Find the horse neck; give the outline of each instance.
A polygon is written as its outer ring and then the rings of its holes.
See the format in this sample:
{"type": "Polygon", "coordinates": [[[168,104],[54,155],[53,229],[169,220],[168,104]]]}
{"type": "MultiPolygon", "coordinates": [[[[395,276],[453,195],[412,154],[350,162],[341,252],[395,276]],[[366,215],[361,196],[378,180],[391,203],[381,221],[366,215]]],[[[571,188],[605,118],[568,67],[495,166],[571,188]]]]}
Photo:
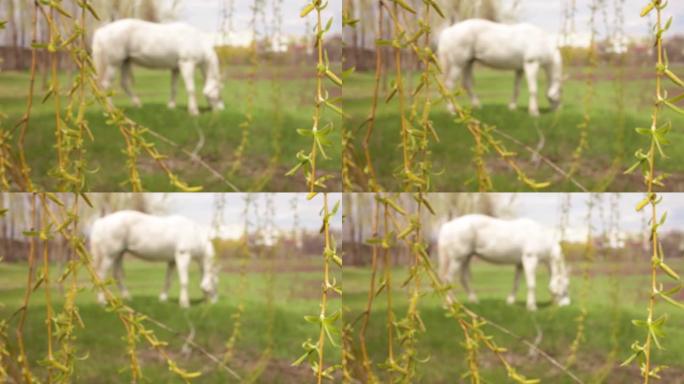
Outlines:
{"type": "Polygon", "coordinates": [[[213,245],[206,248],[202,253],[202,257],[200,261],[202,268],[203,274],[205,274],[212,271],[214,264],[215,255],[214,254],[213,245]]]}
{"type": "Polygon", "coordinates": [[[559,274],[562,275],[566,273],[566,269],[563,257],[561,256],[551,254],[549,260],[550,269],[553,275],[559,274]]]}
{"type": "Polygon", "coordinates": [[[214,81],[219,82],[220,73],[218,59],[212,49],[205,56],[204,60],[202,64],[202,70],[204,73],[207,82],[210,81],[214,81]]]}
{"type": "Polygon", "coordinates": [[[545,67],[549,81],[549,86],[560,86],[562,81],[562,59],[559,53],[555,52],[550,60],[545,67]]]}

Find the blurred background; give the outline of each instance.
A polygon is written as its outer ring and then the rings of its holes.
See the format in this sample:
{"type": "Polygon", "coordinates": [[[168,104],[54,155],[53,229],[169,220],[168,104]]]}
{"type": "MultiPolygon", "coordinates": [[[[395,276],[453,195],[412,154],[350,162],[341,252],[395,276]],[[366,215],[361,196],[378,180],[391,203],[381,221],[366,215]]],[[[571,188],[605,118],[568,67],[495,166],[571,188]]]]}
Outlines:
{"type": "MultiPolygon", "coordinates": [[[[551,182],[550,191],[578,193],[582,190],[532,155],[523,145],[535,149],[563,170],[577,169],[573,177],[588,191],[637,192],[644,188],[640,175],[622,173],[632,164],[633,154],[643,140],[633,129],[649,125],[654,96],[656,52],[654,46],[655,13],[640,18],[640,11],[647,2],[634,0],[437,0],[444,14],[443,18],[433,11],[429,15],[431,37],[427,43],[422,37],[418,42],[419,46],[428,45],[435,53],[440,32],[445,28],[465,19],[481,18],[500,23],[529,23],[542,29],[559,48],[563,57],[563,92],[560,110],[551,111],[545,96],[548,82],[544,73],[538,77],[540,117],[532,117],[527,113],[528,99],[527,84],[522,84],[517,110],[507,109],[513,93],[514,72],[491,69],[476,62],[474,72],[474,89],[483,106],[471,109],[473,116],[483,123],[493,126],[514,139],[495,134],[508,149],[517,153],[516,161],[523,171],[532,178],[551,182]],[[587,141],[578,160],[573,160],[585,130],[587,141]]],[[[348,146],[349,157],[357,160],[358,171],[352,173],[355,191],[368,191],[362,147],[375,88],[376,57],[380,56],[379,99],[377,117],[368,146],[379,183],[387,190],[400,190],[401,186],[393,176],[402,163],[397,151],[386,150],[400,145],[398,98],[389,99],[396,80],[394,48],[388,44],[376,46],[376,39],[391,41],[395,34],[394,24],[387,10],[370,0],[346,0],[345,6],[350,18],[358,22],[343,30],[345,67],[356,70],[345,82],[345,111],[350,115],[349,126],[355,130],[348,146]]],[[[432,103],[430,119],[439,140],[431,140],[432,190],[448,192],[477,191],[475,170],[462,160],[472,158],[473,136],[449,115],[436,87],[431,87],[432,103]],[[454,164],[464,165],[454,172],[454,164]]],[[[671,17],[672,22],[663,39],[671,71],[684,73],[684,2],[669,2],[663,13],[663,24],[671,17]]],[[[521,184],[506,162],[492,153],[485,155],[485,163],[497,191],[521,191],[521,184]]],[[[409,47],[402,47],[400,55],[406,95],[411,95],[419,85],[423,68],[416,54],[409,47]]],[[[684,156],[681,151],[671,150],[669,161],[660,162],[662,169],[672,175],[664,190],[675,192],[684,190],[684,156]]],[[[405,0],[416,12],[401,11],[400,23],[408,36],[418,33],[425,17],[425,6],[421,0],[405,0]]],[[[677,126],[684,124],[682,115],[663,108],[662,117],[677,126]]],[[[455,90],[458,102],[465,108],[472,108],[458,81],[455,90]]],[[[670,136],[673,148],[684,145],[684,134],[680,132],[670,136]]],[[[680,93],[675,85],[666,82],[665,86],[670,94],[680,93]]]]}
{"type": "MultiPolygon", "coordinates": [[[[143,106],[136,109],[116,81],[113,88],[115,105],[123,109],[128,117],[168,139],[147,138],[158,145],[160,152],[174,157],[169,165],[180,178],[191,185],[203,185],[205,191],[226,191],[227,185],[215,175],[223,175],[239,190],[286,192],[301,192],[306,179],[302,173],[289,177],[284,175],[296,164],[298,150],[310,147],[309,138],[298,134],[297,129],[310,128],[314,104],[317,58],[314,54],[315,11],[302,19],[300,12],[306,4],[298,0],[94,0],[89,2],[101,19],[87,15],[85,32],[88,51],[95,30],[102,25],[124,18],[133,18],[156,22],[185,22],[200,30],[206,40],[213,43],[221,64],[225,111],[210,114],[201,92],[204,83],[198,70],[195,80],[201,114],[197,119],[188,114],[185,87],[179,86],[178,109],[170,110],[166,107],[170,92],[170,71],[135,67],[133,88],[140,96],[143,106]],[[187,157],[188,152],[198,155],[214,173],[187,157]]],[[[46,43],[51,33],[41,11],[33,28],[34,2],[22,0],[10,0],[0,3],[0,20],[7,22],[0,35],[0,125],[13,126],[22,119],[28,99],[32,58],[31,44],[34,29],[37,43],[46,43]]],[[[54,136],[54,109],[50,103],[40,103],[50,85],[52,60],[56,62],[62,97],[66,95],[78,72],[71,50],[61,47],[54,52],[36,48],[35,101],[25,146],[28,153],[46,155],[28,157],[34,179],[48,190],[57,190],[48,174],[56,160],[51,141],[43,138],[54,136]]],[[[111,165],[120,163],[123,140],[118,130],[109,128],[98,104],[88,106],[85,116],[96,140],[85,142],[86,158],[90,168],[103,171],[88,173],[90,191],[126,191],[120,184],[128,176],[124,168],[111,165]]],[[[330,21],[330,28],[324,37],[330,68],[339,73],[341,57],[341,0],[331,0],[323,12],[324,27],[330,21]]],[[[172,191],[168,182],[153,160],[141,158],[139,162],[143,183],[148,191],[172,191]]],[[[330,176],[332,186],[339,181],[340,146],[332,146],[325,151],[329,159],[319,162],[320,174],[330,176]]],[[[55,33],[59,33],[65,41],[73,32],[79,17],[64,18],[58,14],[55,33]]],[[[67,12],[80,15],[78,0],[62,0],[59,5],[67,12]]],[[[341,94],[339,87],[329,84],[330,101],[335,101],[341,94]]],[[[340,121],[338,114],[325,112],[324,121],[340,121]]],[[[340,142],[339,130],[332,130],[330,141],[340,142]]],[[[12,145],[18,140],[10,137],[12,145]]]]}
{"type": "MultiPolygon", "coordinates": [[[[441,225],[450,220],[466,214],[478,213],[501,218],[530,218],[549,228],[556,238],[563,243],[566,259],[578,261],[585,257],[584,251],[588,248],[600,260],[622,262],[629,264],[650,258],[650,244],[648,240],[648,212],[633,210],[637,203],[644,197],[638,193],[567,194],[555,193],[494,193],[480,194],[458,193],[430,193],[429,200],[435,209],[435,216],[424,210],[422,217],[424,232],[431,249],[435,249],[437,239],[441,225]]],[[[372,215],[368,214],[376,203],[373,194],[344,194],[343,199],[346,220],[343,233],[343,243],[347,264],[362,265],[369,263],[368,254],[370,247],[365,244],[365,239],[371,237],[372,215]]],[[[667,257],[684,260],[684,195],[673,193],[663,194],[663,202],[659,209],[668,212],[668,219],[661,228],[660,237],[667,257]]],[[[398,245],[399,249],[392,254],[400,264],[411,260],[407,250],[398,245]]],[[[398,198],[410,207],[416,207],[411,195],[402,194],[398,198]]]]}
{"type": "MultiPolygon", "coordinates": [[[[182,311],[178,304],[178,277],[173,274],[168,303],[158,300],[164,281],[167,263],[143,261],[127,254],[123,260],[124,281],[133,297],[124,303],[142,314],[163,323],[145,322],[145,326],[169,345],[165,349],[180,367],[203,374],[197,382],[208,383],[236,382],[235,377],[215,363],[220,360],[241,377],[241,382],[285,383],[307,382],[312,377],[310,367],[291,365],[303,353],[302,342],[318,336],[318,329],[303,318],[308,315],[317,315],[320,310],[324,239],[321,232],[323,201],[322,193],[308,201],[305,194],[216,194],[202,193],[180,194],[154,194],[104,193],[88,195],[92,208],[80,198],[79,231],[85,239],[95,218],[123,209],[130,209],[156,215],[184,215],[204,227],[213,238],[217,256],[216,262],[219,272],[218,303],[210,305],[204,301],[200,286],[200,269],[196,263],[191,263],[189,289],[192,307],[182,311]],[[213,361],[189,343],[193,342],[218,359],[213,361]]],[[[94,288],[89,274],[74,256],[71,246],[56,231],[56,226],[37,228],[32,227],[31,194],[0,194],[3,215],[0,219],[0,323],[8,336],[4,346],[16,357],[18,345],[14,334],[27,290],[27,278],[42,282],[34,287],[27,307],[24,340],[32,374],[39,378],[46,377],[46,367],[40,364],[46,352],[46,318],[48,290],[54,316],[63,322],[65,302],[72,293],[71,278],[61,278],[74,263],[80,267],[76,275],[75,305],[83,325],[75,325],[70,343],[78,357],[71,380],[91,383],[114,382],[132,382],[125,328],[116,314],[96,302],[94,288]],[[37,229],[45,229],[45,239],[35,242],[33,272],[29,266],[29,241],[25,234],[37,229]],[[45,270],[50,277],[48,286],[44,281],[45,270]]],[[[141,339],[136,348],[145,378],[151,382],[174,382],[178,380],[158,353],[141,339]]],[[[11,380],[21,376],[14,360],[2,356],[2,363],[11,380]]],[[[340,210],[330,221],[330,234],[339,241],[342,225],[340,210]]],[[[331,314],[341,308],[341,296],[330,291],[327,311],[331,314]]],[[[326,345],[326,367],[340,360],[339,349],[326,345]]],[[[68,217],[51,202],[47,205],[60,221],[68,217]]],[[[340,194],[329,194],[330,211],[340,200],[340,194]]],[[[73,202],[73,195],[59,194],[58,198],[68,206],[73,202]]],[[[39,208],[34,216],[39,224],[45,217],[45,211],[39,208]]],[[[341,281],[340,269],[333,268],[330,277],[341,281]]],[[[113,284],[108,287],[117,295],[118,291],[113,284]]],[[[54,327],[66,327],[61,322],[54,327]]]]}
{"type": "MultiPolygon", "coordinates": [[[[638,193],[565,194],[559,193],[429,193],[425,197],[435,211],[434,215],[422,208],[421,223],[433,269],[438,269],[436,243],[441,224],[463,215],[477,213],[505,219],[530,218],[541,224],[561,243],[569,270],[571,305],[561,308],[552,303],[548,288],[549,271],[543,266],[537,269],[536,293],[539,310],[532,313],[525,308],[526,286],[522,278],[515,305],[506,305],[505,300],[513,285],[514,266],[488,263],[476,257],[471,262],[471,284],[479,299],[479,303],[469,303],[457,278],[453,284],[453,295],[477,314],[504,327],[542,349],[585,382],[602,383],[619,383],[639,381],[641,373],[636,365],[619,365],[629,356],[632,343],[643,338],[643,329],[634,326],[630,320],[644,318],[651,287],[650,212],[636,212],[635,207],[645,196],[638,193]]],[[[390,223],[389,247],[386,251],[378,247],[375,267],[369,239],[385,236],[382,203],[377,235],[373,233],[373,219],[378,206],[374,194],[344,194],[343,199],[345,218],[343,227],[344,271],[346,322],[354,334],[360,333],[368,303],[372,299],[370,318],[366,331],[367,350],[375,372],[382,381],[392,375],[379,364],[387,358],[388,275],[392,282],[392,309],[396,324],[403,324],[405,315],[413,303],[411,274],[415,257],[402,240],[396,240],[397,232],[410,225],[400,214],[394,214],[390,223]],[[374,294],[368,293],[375,278],[374,294]]],[[[417,311],[420,317],[416,355],[426,357],[417,366],[418,381],[434,383],[450,383],[468,371],[463,333],[444,309],[442,298],[435,291],[423,270],[419,269],[421,277],[417,311]]],[[[538,378],[543,382],[568,383],[575,382],[514,336],[484,325],[485,332],[505,348],[504,357],[527,377],[538,378]]],[[[665,260],[676,272],[684,269],[684,194],[660,194],[659,215],[667,211],[667,219],[659,231],[665,260]]],[[[654,351],[654,359],[669,366],[663,373],[662,381],[670,383],[683,383],[684,367],[678,358],[684,345],[683,314],[680,309],[661,300],[656,306],[656,314],[668,317],[662,330],[667,336],[665,349],[654,351]]],[[[481,346],[477,353],[483,380],[506,383],[510,380],[494,355],[481,346]]],[[[360,343],[355,337],[351,342],[356,359],[351,362],[351,369],[357,377],[365,377],[360,343]]],[[[392,198],[412,216],[416,211],[414,194],[383,195],[392,198]]],[[[676,283],[659,270],[658,277],[666,289],[678,287],[676,283]]],[[[684,300],[684,292],[675,293],[676,300],[684,300]]],[[[397,338],[404,334],[397,325],[397,338]]]]}

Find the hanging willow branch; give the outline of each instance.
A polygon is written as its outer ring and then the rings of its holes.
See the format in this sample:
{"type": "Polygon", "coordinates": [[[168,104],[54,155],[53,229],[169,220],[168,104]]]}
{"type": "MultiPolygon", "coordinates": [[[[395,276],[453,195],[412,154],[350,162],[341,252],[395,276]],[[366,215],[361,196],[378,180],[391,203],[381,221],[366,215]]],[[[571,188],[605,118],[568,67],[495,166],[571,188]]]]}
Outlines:
{"type": "Polygon", "coordinates": [[[340,309],[331,312],[329,306],[330,296],[334,293],[341,295],[342,291],[340,283],[332,275],[331,267],[336,266],[342,269],[342,259],[338,256],[334,239],[330,231],[330,220],[336,215],[339,208],[339,201],[336,202],[331,210],[329,206],[327,193],[323,193],[323,219],[322,232],[324,236],[323,265],[323,279],[319,314],[315,316],[305,316],[306,321],[316,325],[319,329],[319,334],[316,343],[309,339],[302,344],[306,352],[291,365],[298,365],[307,360],[314,372],[318,384],[322,383],[324,379],[333,379],[332,373],[339,368],[341,364],[334,364],[326,367],[324,354],[327,339],[333,347],[340,347],[336,338],[340,333],[338,325],[342,313],[340,309]]]}
{"type": "MultiPolygon", "coordinates": [[[[201,187],[191,186],[181,180],[168,164],[166,157],[160,153],[149,137],[155,137],[176,147],[180,146],[160,134],[140,125],[128,117],[108,100],[109,94],[102,91],[95,77],[95,69],[86,49],[86,20],[90,17],[100,20],[89,0],[76,3],[81,11],[80,16],[72,15],[63,8],[60,1],[34,1],[32,17],[32,55],[28,95],[24,114],[16,126],[19,132],[14,149],[8,146],[12,138],[12,132],[3,130],[0,142],[4,145],[0,157],[2,171],[0,175],[11,175],[12,183],[24,191],[35,191],[25,145],[26,138],[29,132],[35,93],[35,83],[39,52],[44,51],[49,56],[49,86],[42,103],[51,102],[54,106],[54,128],[56,163],[48,172],[58,190],[75,192],[87,190],[86,169],[86,142],[94,140],[86,115],[86,109],[94,104],[102,108],[108,125],[115,127],[121,134],[124,144],[125,163],[128,173],[127,183],[133,191],[143,191],[138,164],[140,157],[145,156],[153,160],[168,179],[173,188],[187,192],[199,191],[201,187]],[[66,53],[79,71],[68,88],[61,84],[58,69],[58,53],[66,53]],[[46,41],[38,41],[38,25],[44,21],[48,33],[46,41]]],[[[223,181],[230,189],[236,189],[228,180],[195,155],[190,155],[192,159],[223,181]]],[[[5,189],[10,189],[10,182],[3,183],[5,189]]]]}
{"type": "Polygon", "coordinates": [[[666,174],[656,172],[656,162],[658,158],[666,158],[663,147],[669,143],[668,136],[672,128],[671,121],[659,122],[660,110],[665,107],[684,116],[684,111],[674,104],[684,99],[684,93],[670,98],[664,88],[664,81],[669,80],[679,88],[684,90],[684,81],[670,70],[662,38],[672,24],[672,17],[663,24],[663,11],[667,5],[667,1],[659,0],[652,0],[641,11],[642,18],[656,11],[655,40],[657,55],[654,109],[653,107],[651,128],[636,128],[636,132],[649,138],[648,150],[638,149],[635,155],[637,162],[625,172],[629,173],[641,167],[647,189],[646,197],[636,205],[637,212],[650,206],[650,212],[651,276],[650,292],[646,320],[631,320],[634,325],[646,330],[646,339],[642,342],[636,341],[631,345],[632,355],[621,365],[626,365],[638,360],[644,383],[660,378],[659,374],[665,367],[654,363],[652,359],[652,348],[661,348],[661,339],[665,337],[663,327],[667,318],[667,313],[656,318],[655,303],[660,300],[670,303],[680,309],[684,309],[684,304],[673,297],[682,287],[682,279],[665,261],[665,257],[659,237],[659,228],[666,222],[667,212],[659,216],[657,208],[662,200],[657,194],[655,188],[664,186],[666,174]],[[665,289],[657,277],[660,270],[677,284],[671,289],[665,289]]]}
{"type": "Polygon", "coordinates": [[[248,77],[248,87],[246,99],[246,107],[244,115],[244,120],[240,123],[241,133],[241,140],[235,152],[235,158],[232,165],[231,173],[234,174],[239,170],[242,165],[244,154],[249,142],[250,131],[254,121],[254,100],[256,96],[256,77],[259,71],[258,42],[258,19],[261,12],[263,12],[264,0],[254,0],[251,8],[252,13],[250,25],[252,36],[249,53],[250,71],[248,77]]]}
{"type": "MultiPolygon", "coordinates": [[[[537,352],[574,381],[581,383],[581,380],[556,360],[533,343],[526,341],[505,328],[479,315],[456,300],[449,291],[449,287],[439,278],[432,265],[424,240],[416,241],[414,228],[422,228],[416,221],[419,216],[413,216],[400,200],[384,195],[377,194],[375,199],[386,208],[384,215],[388,225],[378,234],[367,240],[367,244],[377,246],[383,250],[383,260],[389,250],[398,242],[403,242],[419,259],[419,263],[412,268],[405,284],[412,283],[419,276],[425,277],[434,293],[446,303],[447,315],[454,319],[463,333],[468,365],[467,377],[473,383],[479,383],[483,381],[479,373],[479,349],[482,345],[495,356],[507,373],[510,379],[519,383],[535,383],[539,380],[529,379],[522,375],[504,356],[505,349],[498,345],[492,336],[484,331],[487,325],[519,340],[537,352]]],[[[389,299],[387,312],[388,324],[388,355],[386,363],[379,365],[387,371],[387,381],[397,379],[402,382],[412,382],[409,378],[414,376],[416,350],[409,345],[408,348],[401,344],[402,359],[397,359],[396,345],[392,340],[397,336],[403,340],[407,340],[404,332],[418,332],[422,324],[417,311],[409,309],[408,314],[415,317],[396,321],[391,310],[391,296],[387,293],[389,299]],[[410,321],[415,321],[414,325],[410,325],[410,321]]],[[[385,275],[379,287],[372,293],[376,296],[384,289],[391,291],[391,273],[385,268],[385,275]]],[[[421,205],[431,213],[433,210],[426,198],[421,205]]],[[[421,193],[413,194],[413,199],[421,198],[421,193]]],[[[390,265],[389,259],[386,259],[383,265],[390,265]]],[[[368,316],[364,312],[362,319],[368,316]]]]}
{"type": "Polygon", "coordinates": [[[314,196],[318,190],[327,189],[326,182],[333,177],[329,175],[317,176],[317,162],[319,158],[328,159],[326,150],[331,148],[336,144],[330,139],[334,129],[333,121],[324,121],[323,112],[328,109],[339,115],[344,116],[341,108],[336,105],[336,100],[330,98],[329,93],[324,84],[326,79],[338,87],[342,87],[342,80],[336,75],[331,67],[324,45],[325,37],[332,26],[333,18],[328,19],[327,24],[323,24],[323,13],[329,5],[328,0],[311,0],[299,14],[303,18],[314,12],[316,17],[315,36],[315,42],[317,63],[316,70],[316,85],[312,129],[297,129],[298,134],[312,139],[311,150],[307,153],[302,150],[297,153],[298,164],[287,173],[288,177],[296,174],[300,169],[304,170],[310,198],[314,196]]]}

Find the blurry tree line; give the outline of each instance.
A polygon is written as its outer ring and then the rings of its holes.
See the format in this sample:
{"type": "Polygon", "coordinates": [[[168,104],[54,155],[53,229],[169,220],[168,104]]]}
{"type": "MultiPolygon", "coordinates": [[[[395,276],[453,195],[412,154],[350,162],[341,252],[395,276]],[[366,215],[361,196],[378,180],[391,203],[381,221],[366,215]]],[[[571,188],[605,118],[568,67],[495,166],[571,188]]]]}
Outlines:
{"type": "MultiPolygon", "coordinates": [[[[354,67],[358,70],[362,71],[374,69],[375,63],[376,39],[390,40],[393,32],[393,23],[385,9],[382,25],[378,23],[380,2],[376,0],[344,0],[344,6],[349,17],[358,21],[354,28],[345,28],[343,32],[344,47],[343,52],[347,67],[354,67]]],[[[434,42],[437,35],[443,28],[463,19],[480,18],[500,22],[516,21],[520,7],[520,0],[509,2],[505,6],[502,0],[436,0],[447,17],[443,18],[433,12],[431,16],[432,21],[431,26],[434,42]]],[[[404,0],[407,4],[418,12],[414,14],[403,12],[402,24],[412,31],[417,28],[422,17],[423,6],[423,0],[404,0]]],[[[402,57],[402,61],[407,69],[418,69],[419,62],[412,53],[405,52],[402,57]]],[[[392,47],[382,47],[385,68],[391,68],[393,64],[392,47]]],[[[386,3],[392,7],[391,2],[386,3]]]]}
{"type": "MultiPolygon", "coordinates": [[[[436,247],[438,235],[442,224],[459,216],[476,213],[501,218],[516,218],[517,195],[492,193],[485,194],[471,193],[431,193],[428,198],[435,212],[434,216],[424,209],[421,215],[421,221],[429,253],[436,259],[436,247]]],[[[370,193],[343,194],[343,207],[344,221],[342,237],[342,246],[345,265],[368,265],[371,260],[372,247],[366,244],[366,240],[373,237],[373,224],[375,212],[378,207],[374,194],[370,193]]],[[[632,261],[648,256],[649,241],[643,235],[646,231],[629,234],[622,232],[614,234],[615,229],[606,228],[607,224],[603,218],[599,228],[595,228],[589,244],[585,241],[563,241],[563,247],[567,260],[582,260],[589,251],[596,260],[632,261]]],[[[660,235],[664,253],[669,257],[684,257],[684,230],[671,230],[660,235]]],[[[396,265],[409,265],[413,257],[402,242],[395,243],[390,252],[396,265]]],[[[412,194],[397,194],[398,201],[402,207],[407,207],[411,213],[415,213],[416,205],[412,194]]],[[[382,234],[383,210],[380,204],[378,228],[382,234]]],[[[409,224],[399,219],[399,227],[403,229],[409,224]]],[[[392,226],[389,231],[397,232],[392,226]]]]}
{"type": "MultiPolygon", "coordinates": [[[[24,231],[34,230],[32,223],[41,223],[43,211],[37,206],[34,212],[32,205],[33,196],[29,193],[1,193],[0,198],[0,209],[6,213],[0,218],[0,259],[7,261],[26,260],[28,253],[28,238],[23,235],[24,231]]],[[[166,213],[167,194],[154,194],[114,193],[97,193],[88,195],[93,207],[89,207],[86,203],[81,200],[78,223],[80,231],[85,237],[94,220],[107,214],[126,209],[155,214],[162,214],[166,213]]],[[[51,259],[60,262],[66,261],[70,256],[66,242],[59,236],[48,241],[51,259]]],[[[74,198],[73,194],[59,194],[60,197],[68,207],[72,204],[74,198]]],[[[60,210],[50,201],[51,210],[56,213],[60,210]]],[[[40,247],[44,246],[41,241],[40,247]]]]}
{"type": "MultiPolygon", "coordinates": [[[[376,0],[345,0],[344,4],[350,18],[358,21],[353,28],[345,28],[343,36],[344,43],[343,54],[347,67],[353,67],[360,71],[375,70],[376,39],[391,40],[393,32],[392,21],[385,9],[382,25],[378,23],[380,2],[376,0]]],[[[522,0],[505,1],[499,0],[437,0],[445,14],[444,19],[432,11],[431,16],[432,49],[436,50],[436,38],[444,28],[466,19],[479,18],[504,23],[520,22],[522,0]]],[[[651,37],[625,42],[622,37],[613,36],[608,32],[597,40],[597,50],[599,61],[611,63],[620,57],[628,65],[639,65],[651,62],[655,54],[651,37]]],[[[406,0],[405,2],[418,12],[414,14],[403,12],[401,23],[411,31],[417,30],[423,11],[423,0],[406,0]]],[[[673,36],[664,41],[671,62],[684,62],[684,36],[673,36]]],[[[564,47],[571,66],[582,66],[588,63],[587,47],[564,47]]],[[[419,65],[416,56],[409,52],[404,52],[402,58],[405,68],[417,70],[419,65]]],[[[392,46],[384,46],[376,49],[382,50],[383,60],[386,70],[393,67],[392,46]]],[[[603,7],[610,7],[609,3],[603,3],[603,7]]],[[[611,8],[605,12],[613,12],[611,8]]],[[[560,31],[548,31],[554,33],[560,31]]]]}
{"type": "MultiPolygon", "coordinates": [[[[0,69],[7,70],[27,69],[30,65],[33,24],[34,2],[27,0],[6,0],[0,3],[0,19],[8,22],[6,28],[0,31],[0,69]]],[[[177,19],[178,13],[182,0],[90,0],[89,2],[101,18],[99,22],[91,17],[87,17],[87,38],[91,42],[92,33],[99,25],[123,18],[136,18],[154,22],[173,20],[177,19]]],[[[77,22],[81,11],[78,0],[62,0],[60,6],[70,14],[76,16],[70,20],[62,17],[63,22],[60,27],[64,36],[68,36],[73,22],[77,22]]],[[[37,41],[46,41],[49,34],[49,29],[43,17],[38,16],[36,27],[37,41]]],[[[66,52],[59,52],[59,68],[73,71],[73,64],[66,52]]],[[[39,50],[38,61],[40,70],[44,73],[49,61],[48,52],[44,50],[39,50]]]]}
{"type": "MultiPolygon", "coordinates": [[[[434,216],[426,210],[421,211],[421,220],[426,241],[430,246],[430,252],[434,248],[439,230],[442,224],[456,217],[472,213],[479,213],[497,217],[513,218],[516,198],[515,194],[502,195],[496,194],[461,193],[431,193],[429,197],[430,203],[435,212],[434,216]]],[[[373,237],[373,222],[375,211],[378,207],[374,194],[370,193],[343,194],[343,209],[344,221],[342,237],[342,246],[345,265],[364,265],[370,262],[371,247],[365,244],[366,239],[373,237]]],[[[410,262],[412,256],[407,248],[402,244],[398,244],[393,247],[391,253],[396,263],[403,264],[410,262]]],[[[411,213],[415,213],[417,208],[412,194],[397,194],[397,200],[402,207],[407,207],[411,213]]],[[[382,229],[383,215],[382,206],[380,207],[378,228],[382,229]]],[[[407,223],[398,218],[398,222],[401,228],[406,227],[407,223]]],[[[387,232],[395,230],[391,227],[387,232]]]]}
{"type": "MultiPolygon", "coordinates": [[[[0,211],[5,212],[0,218],[0,262],[24,261],[28,258],[29,240],[23,233],[32,230],[33,214],[37,223],[41,222],[43,211],[40,209],[32,210],[32,193],[1,193],[0,198],[0,211]]],[[[93,222],[98,218],[120,210],[133,210],[155,215],[169,215],[169,195],[165,193],[93,193],[87,195],[93,207],[89,207],[82,199],[79,205],[79,230],[86,239],[93,222]]],[[[259,233],[258,228],[251,226],[246,240],[252,256],[271,252],[276,257],[283,258],[292,256],[296,259],[306,256],[319,257],[325,241],[318,231],[306,230],[302,228],[276,229],[270,233],[259,233]]],[[[243,233],[241,237],[231,239],[219,238],[214,240],[218,257],[224,260],[235,258],[239,253],[244,240],[243,233]]],[[[68,245],[60,235],[47,242],[51,260],[61,264],[65,263],[71,256],[68,245]]],[[[59,194],[60,198],[67,206],[71,206],[74,196],[70,194],[59,194]]],[[[52,212],[58,212],[54,203],[50,203],[52,212]]],[[[332,229],[333,236],[339,239],[341,235],[332,229]]],[[[39,242],[37,252],[42,252],[43,243],[39,242]]],[[[237,221],[243,220],[238,216],[237,221]]]]}

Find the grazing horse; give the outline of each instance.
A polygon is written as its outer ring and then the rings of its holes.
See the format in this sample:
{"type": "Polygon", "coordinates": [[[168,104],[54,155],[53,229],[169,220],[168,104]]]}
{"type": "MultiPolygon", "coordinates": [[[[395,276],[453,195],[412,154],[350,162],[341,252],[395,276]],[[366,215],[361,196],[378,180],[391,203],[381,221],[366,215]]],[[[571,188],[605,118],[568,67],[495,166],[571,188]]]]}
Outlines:
{"type": "Polygon", "coordinates": [[[476,256],[488,262],[502,264],[511,264],[516,266],[513,290],[506,300],[510,304],[514,304],[521,273],[524,271],[528,290],[527,297],[527,310],[536,310],[535,285],[536,268],[540,262],[546,264],[550,271],[550,280],[549,289],[553,295],[556,303],[560,306],[568,305],[570,301],[568,290],[569,280],[560,244],[553,239],[553,235],[539,224],[529,219],[504,220],[482,215],[465,215],[444,224],[440,229],[438,241],[439,263],[440,274],[443,280],[450,283],[455,273],[460,272],[461,283],[468,295],[469,301],[477,301],[476,295],[469,285],[470,275],[469,265],[472,258],[476,256]]]}
{"type": "MultiPolygon", "coordinates": [[[[131,297],[122,280],[123,275],[122,262],[124,254],[128,253],[145,260],[167,262],[166,278],[160,300],[166,302],[174,268],[177,268],[180,282],[180,307],[189,307],[188,286],[188,274],[192,259],[198,262],[202,271],[201,288],[207,298],[213,302],[217,301],[217,289],[218,277],[214,264],[215,251],[207,232],[185,217],[176,215],[163,217],[154,216],[134,211],[120,211],[95,220],[90,235],[90,248],[100,279],[105,279],[109,271],[113,266],[113,274],[123,298],[131,297]]],[[[105,295],[100,291],[97,298],[101,303],[105,302],[105,295]]]]}
{"type": "MultiPolygon", "coordinates": [[[[445,79],[445,84],[448,89],[452,89],[457,81],[462,77],[463,86],[475,107],[479,107],[480,103],[473,91],[473,66],[477,62],[496,69],[515,71],[515,79],[513,97],[508,107],[512,110],[516,109],[522,75],[526,76],[529,93],[529,113],[534,116],[540,115],[537,100],[537,76],[540,68],[546,70],[549,86],[547,93],[552,109],[556,109],[560,104],[562,83],[562,55],[550,35],[538,27],[528,24],[502,24],[480,19],[470,19],[458,23],[445,29],[438,36],[438,57],[445,79]]],[[[455,106],[449,105],[451,112],[455,106]]]]}
{"type": "Polygon", "coordinates": [[[141,105],[140,98],[131,90],[133,64],[155,69],[170,69],[172,74],[171,85],[171,95],[168,107],[173,109],[176,105],[176,94],[178,75],[182,75],[188,96],[188,108],[191,115],[199,115],[195,92],[194,72],[197,67],[201,70],[205,78],[203,93],[214,110],[225,109],[221,97],[221,85],[219,60],[213,46],[198,30],[184,23],[175,23],[161,24],[132,19],[123,19],[106,25],[96,30],[93,38],[92,51],[94,63],[102,87],[105,91],[110,88],[118,70],[121,70],[121,85],[137,107],[141,105]]]}

